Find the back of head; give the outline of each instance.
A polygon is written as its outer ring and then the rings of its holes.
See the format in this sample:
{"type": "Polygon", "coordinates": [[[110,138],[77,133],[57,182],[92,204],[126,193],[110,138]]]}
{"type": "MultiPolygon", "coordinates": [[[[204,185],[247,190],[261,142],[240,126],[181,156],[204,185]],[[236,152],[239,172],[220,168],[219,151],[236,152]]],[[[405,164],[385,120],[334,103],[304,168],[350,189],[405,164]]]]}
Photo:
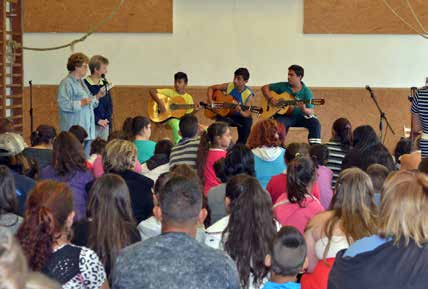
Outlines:
{"type": "Polygon", "coordinates": [[[25,142],[22,136],[16,133],[9,132],[5,132],[7,133],[0,134],[0,157],[10,158],[21,154],[25,148],[25,142]]]}
{"type": "Polygon", "coordinates": [[[13,120],[8,118],[1,118],[0,121],[0,134],[2,134],[8,132],[15,132],[14,127],[13,120]]]}
{"type": "Polygon", "coordinates": [[[265,192],[256,178],[252,176],[241,174],[231,178],[227,184],[226,189],[226,196],[230,201],[230,215],[229,222],[223,233],[224,249],[232,258],[236,262],[241,281],[241,285],[244,289],[248,285],[250,273],[252,274],[254,284],[259,285],[268,272],[264,264],[264,258],[269,252],[269,247],[276,232],[276,228],[273,216],[271,197],[265,192]]]}
{"type": "Polygon", "coordinates": [[[192,114],[186,114],[180,119],[179,126],[180,132],[182,137],[185,138],[191,138],[195,137],[198,133],[199,125],[197,117],[192,114]]]}
{"type": "Polygon", "coordinates": [[[88,205],[88,218],[92,218],[89,226],[88,246],[97,253],[105,267],[109,268],[113,268],[119,251],[131,243],[131,230],[136,226],[132,211],[130,196],[127,185],[124,180],[120,176],[113,174],[105,174],[97,179],[94,183],[89,194],[91,196],[88,205]]]}
{"type": "Polygon", "coordinates": [[[404,154],[408,154],[411,152],[412,148],[412,142],[410,138],[406,138],[402,137],[397,143],[395,149],[394,148],[394,153],[395,161],[398,163],[400,163],[400,156],[404,154]]]}
{"type": "Polygon", "coordinates": [[[196,225],[199,214],[202,208],[202,193],[199,186],[190,180],[184,177],[175,175],[164,185],[159,194],[159,200],[162,213],[162,225],[166,224],[170,226],[183,227],[196,225]]]}
{"type": "Polygon", "coordinates": [[[356,166],[360,167],[362,170],[366,171],[369,166],[373,164],[379,164],[385,166],[390,172],[396,169],[394,161],[391,154],[388,150],[382,143],[378,143],[370,146],[361,152],[360,158],[356,160],[356,166]]]}
{"type": "Polygon", "coordinates": [[[309,144],[305,143],[292,143],[287,146],[286,151],[284,155],[285,161],[287,163],[289,163],[297,157],[309,157],[310,155],[310,148],[309,144]]]}
{"type": "Polygon", "coordinates": [[[383,237],[391,237],[397,242],[404,241],[407,245],[411,238],[419,247],[428,241],[428,177],[418,172],[406,171],[399,171],[392,174],[385,182],[382,194],[379,216],[379,228],[378,233],[383,237]]]}
{"type": "Polygon", "coordinates": [[[249,137],[247,141],[247,146],[252,149],[265,146],[270,147],[282,146],[285,140],[285,136],[282,136],[282,132],[281,132],[279,124],[276,120],[270,119],[265,119],[267,120],[262,120],[253,125],[249,137]]]}
{"type": "Polygon", "coordinates": [[[333,217],[328,221],[324,227],[326,235],[331,239],[334,232],[335,226],[340,221],[343,233],[347,238],[349,243],[362,238],[371,235],[376,231],[376,225],[377,209],[373,197],[373,187],[370,178],[365,172],[358,168],[351,168],[345,170],[340,173],[337,183],[331,206],[331,210],[333,210],[333,217]]]}
{"type": "Polygon", "coordinates": [[[90,153],[91,155],[94,154],[102,155],[105,149],[106,144],[107,146],[107,141],[99,137],[96,138],[96,139],[92,141],[90,148],[90,153]]]}
{"type": "Polygon", "coordinates": [[[303,236],[295,227],[289,226],[285,226],[278,232],[271,246],[271,271],[280,276],[296,276],[303,269],[306,258],[307,249],[305,240],[303,236]]]}
{"type": "Polygon", "coordinates": [[[68,132],[61,132],[55,139],[53,145],[53,166],[57,174],[61,176],[65,176],[72,173],[76,172],[78,170],[84,171],[87,169],[86,164],[86,158],[81,144],[76,137],[72,134],[68,132]]]}
{"type": "Polygon", "coordinates": [[[251,176],[255,176],[255,171],[254,156],[250,149],[249,149],[243,144],[235,144],[227,153],[226,157],[224,161],[224,173],[227,178],[240,174],[247,174],[251,176]]]}
{"type": "Polygon", "coordinates": [[[287,169],[287,190],[288,200],[292,203],[297,203],[301,207],[303,207],[303,202],[306,197],[309,193],[309,187],[314,183],[316,176],[315,166],[313,162],[310,158],[306,157],[298,157],[289,163],[287,169]]]}
{"type": "Polygon", "coordinates": [[[52,143],[57,134],[56,135],[56,130],[54,127],[47,125],[39,125],[35,131],[33,131],[30,137],[31,142],[31,146],[35,146],[44,144],[45,145],[53,144],[52,143]]]}
{"type": "Polygon", "coordinates": [[[332,140],[340,142],[344,150],[348,150],[352,145],[353,144],[352,133],[352,128],[351,124],[349,120],[345,118],[338,118],[340,119],[336,119],[333,125],[332,129],[334,133],[334,136],[332,140]]]}
{"type": "Polygon", "coordinates": [[[376,133],[372,127],[368,125],[364,125],[356,128],[353,132],[353,147],[354,149],[363,150],[369,147],[370,146],[380,143],[380,141],[376,133]]]}
{"type": "Polygon", "coordinates": [[[191,167],[190,165],[186,164],[178,164],[176,165],[175,165],[170,168],[170,172],[176,175],[184,177],[190,180],[194,183],[201,187],[202,187],[202,184],[196,170],[191,167]]]}
{"type": "Polygon", "coordinates": [[[239,76],[243,76],[242,77],[244,81],[248,81],[250,77],[250,74],[247,68],[242,67],[235,70],[234,75],[235,77],[239,76]]]}
{"type": "Polygon", "coordinates": [[[216,177],[223,183],[227,182],[228,177],[227,176],[225,172],[225,160],[223,157],[215,162],[213,166],[216,177]]]}
{"type": "Polygon", "coordinates": [[[11,213],[18,214],[18,201],[16,193],[15,182],[12,173],[8,167],[0,165],[0,215],[7,213],[11,213]]]}
{"type": "Polygon", "coordinates": [[[78,125],[74,125],[70,127],[68,132],[69,132],[75,136],[82,145],[84,141],[88,136],[88,134],[84,128],[78,125]]]}
{"type": "Polygon", "coordinates": [[[157,155],[161,154],[166,156],[169,160],[169,158],[173,144],[169,139],[164,139],[159,141],[158,141],[155,147],[154,154],[157,155]]]}
{"type": "Polygon", "coordinates": [[[106,172],[121,172],[133,169],[136,163],[137,155],[136,147],[132,142],[125,140],[115,139],[107,144],[104,151],[103,156],[103,167],[106,172]]]}
{"type": "Polygon", "coordinates": [[[43,181],[38,183],[30,193],[27,199],[26,208],[23,222],[17,234],[17,236],[28,259],[30,268],[35,271],[39,271],[45,266],[47,261],[52,253],[52,248],[54,241],[68,230],[67,219],[73,211],[73,195],[70,189],[66,184],[53,181],[43,181]]]}
{"type": "Polygon", "coordinates": [[[124,131],[130,136],[131,136],[133,140],[138,135],[142,133],[143,129],[148,127],[150,123],[150,121],[147,117],[141,116],[137,116],[132,119],[132,121],[128,119],[126,120],[123,126],[124,131]]]}
{"type": "Polygon", "coordinates": [[[382,189],[385,180],[389,174],[390,172],[386,167],[380,164],[373,164],[368,167],[367,172],[367,173],[370,177],[373,185],[374,192],[376,193],[380,193],[382,189]]]}
{"type": "Polygon", "coordinates": [[[315,144],[310,147],[310,155],[316,167],[318,167],[326,164],[327,161],[329,156],[329,151],[327,147],[327,146],[320,144],[315,144]]]}
{"type": "Polygon", "coordinates": [[[23,252],[16,239],[6,230],[0,228],[0,288],[5,289],[20,289],[24,288],[25,284],[26,275],[28,274],[27,262],[23,252]]]}

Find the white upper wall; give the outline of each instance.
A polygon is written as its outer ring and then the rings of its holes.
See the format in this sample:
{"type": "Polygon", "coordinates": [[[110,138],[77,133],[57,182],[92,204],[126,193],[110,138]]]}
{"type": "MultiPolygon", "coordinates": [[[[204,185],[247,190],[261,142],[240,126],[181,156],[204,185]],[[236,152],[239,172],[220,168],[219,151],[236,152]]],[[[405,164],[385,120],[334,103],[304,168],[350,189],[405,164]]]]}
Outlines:
{"type": "MultiPolygon", "coordinates": [[[[428,41],[416,35],[303,35],[303,0],[175,0],[174,5],[174,32],[170,34],[101,33],[91,36],[83,43],[76,45],[75,50],[89,55],[102,54],[110,60],[108,79],[117,85],[165,85],[172,84],[173,73],[180,70],[189,74],[189,85],[205,85],[230,81],[236,68],[245,65],[250,71],[250,85],[260,85],[285,79],[288,65],[299,64],[305,68],[305,81],[309,86],[326,87],[359,87],[367,84],[380,87],[399,87],[422,86],[428,73],[428,41]]],[[[35,84],[57,84],[66,75],[66,61],[72,50],[64,49],[56,51],[42,52],[24,51],[25,86],[30,79],[35,84]]],[[[79,37],[83,34],[45,33],[25,33],[24,38],[24,45],[34,47],[45,47],[61,45],[79,37]]]]}

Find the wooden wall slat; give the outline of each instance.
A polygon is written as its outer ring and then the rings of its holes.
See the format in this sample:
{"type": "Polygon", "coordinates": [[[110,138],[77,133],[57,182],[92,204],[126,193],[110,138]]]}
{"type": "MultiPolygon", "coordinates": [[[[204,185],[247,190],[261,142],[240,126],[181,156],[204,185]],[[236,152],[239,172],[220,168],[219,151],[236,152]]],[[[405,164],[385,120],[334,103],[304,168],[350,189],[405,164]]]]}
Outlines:
{"type": "MultiPolygon", "coordinates": [[[[108,16],[121,0],[106,0],[102,1],[72,0],[65,1],[51,0],[26,0],[24,8],[24,32],[87,32],[92,26],[108,16]]],[[[170,33],[173,31],[172,12],[173,4],[172,0],[150,0],[146,1],[138,0],[126,0],[116,15],[107,24],[100,28],[98,32],[159,32],[170,33]]]]}
{"type": "MultiPolygon", "coordinates": [[[[354,128],[360,125],[368,124],[378,130],[379,119],[377,111],[367,91],[362,88],[312,88],[315,97],[326,99],[326,105],[316,107],[316,111],[322,125],[322,141],[328,141],[331,135],[331,128],[334,120],[340,117],[347,117],[351,122],[354,128]]],[[[407,98],[409,89],[401,88],[375,88],[375,92],[381,105],[397,134],[393,136],[389,131],[386,138],[386,145],[392,152],[403,131],[404,125],[410,127],[410,104],[407,98]]],[[[149,89],[154,88],[147,86],[117,86],[112,89],[114,108],[114,128],[118,130],[127,116],[146,115],[146,106],[149,89]]],[[[58,127],[58,114],[56,102],[57,85],[33,85],[34,122],[35,128],[41,124],[48,124],[58,127]]],[[[29,90],[26,86],[24,102],[24,130],[26,138],[30,136],[29,126],[29,90]]],[[[154,141],[167,137],[171,137],[171,131],[163,125],[153,125],[152,131],[154,141]]],[[[287,138],[287,143],[306,140],[307,133],[300,130],[290,132],[287,138]]],[[[191,87],[187,90],[194,96],[205,96],[207,87],[200,87],[191,87]]],[[[208,124],[212,122],[204,117],[202,112],[198,112],[197,116],[201,123],[208,124]]],[[[256,93],[256,103],[260,102],[262,96],[259,87],[252,87],[256,93]]],[[[194,100],[198,102],[205,99],[198,97],[194,100]]],[[[234,136],[236,140],[236,129],[233,129],[234,136]]]]}
{"type": "MultiPolygon", "coordinates": [[[[414,34],[414,32],[401,22],[387,7],[382,0],[304,0],[304,33],[311,34],[414,34]]],[[[415,19],[405,1],[401,0],[387,0],[397,13],[413,26],[419,28],[415,19]]],[[[424,27],[428,30],[428,1],[424,0],[412,0],[410,2],[424,27]]]]}

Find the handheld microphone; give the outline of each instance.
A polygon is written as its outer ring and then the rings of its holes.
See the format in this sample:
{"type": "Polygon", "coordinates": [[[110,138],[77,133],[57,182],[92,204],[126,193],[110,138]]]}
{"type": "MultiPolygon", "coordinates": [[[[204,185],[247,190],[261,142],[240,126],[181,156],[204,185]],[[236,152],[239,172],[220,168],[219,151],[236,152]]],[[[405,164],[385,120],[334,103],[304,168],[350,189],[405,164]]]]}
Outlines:
{"type": "Polygon", "coordinates": [[[108,80],[106,79],[105,74],[101,74],[101,77],[104,81],[105,82],[104,85],[108,84],[108,80]]]}

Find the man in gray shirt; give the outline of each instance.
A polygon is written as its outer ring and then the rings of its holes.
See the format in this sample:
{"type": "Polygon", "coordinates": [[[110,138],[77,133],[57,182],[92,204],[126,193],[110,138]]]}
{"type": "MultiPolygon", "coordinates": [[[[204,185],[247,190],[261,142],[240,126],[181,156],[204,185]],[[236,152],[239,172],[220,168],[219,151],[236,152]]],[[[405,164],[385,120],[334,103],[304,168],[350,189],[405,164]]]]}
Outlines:
{"type": "Polygon", "coordinates": [[[126,248],[119,254],[113,275],[113,289],[197,289],[201,288],[208,289],[240,289],[239,276],[235,264],[230,257],[219,251],[210,248],[196,241],[195,236],[198,223],[203,223],[207,213],[202,207],[202,193],[196,184],[181,176],[174,176],[166,184],[159,194],[160,207],[155,207],[154,212],[157,217],[161,219],[162,227],[162,234],[126,248]]]}

